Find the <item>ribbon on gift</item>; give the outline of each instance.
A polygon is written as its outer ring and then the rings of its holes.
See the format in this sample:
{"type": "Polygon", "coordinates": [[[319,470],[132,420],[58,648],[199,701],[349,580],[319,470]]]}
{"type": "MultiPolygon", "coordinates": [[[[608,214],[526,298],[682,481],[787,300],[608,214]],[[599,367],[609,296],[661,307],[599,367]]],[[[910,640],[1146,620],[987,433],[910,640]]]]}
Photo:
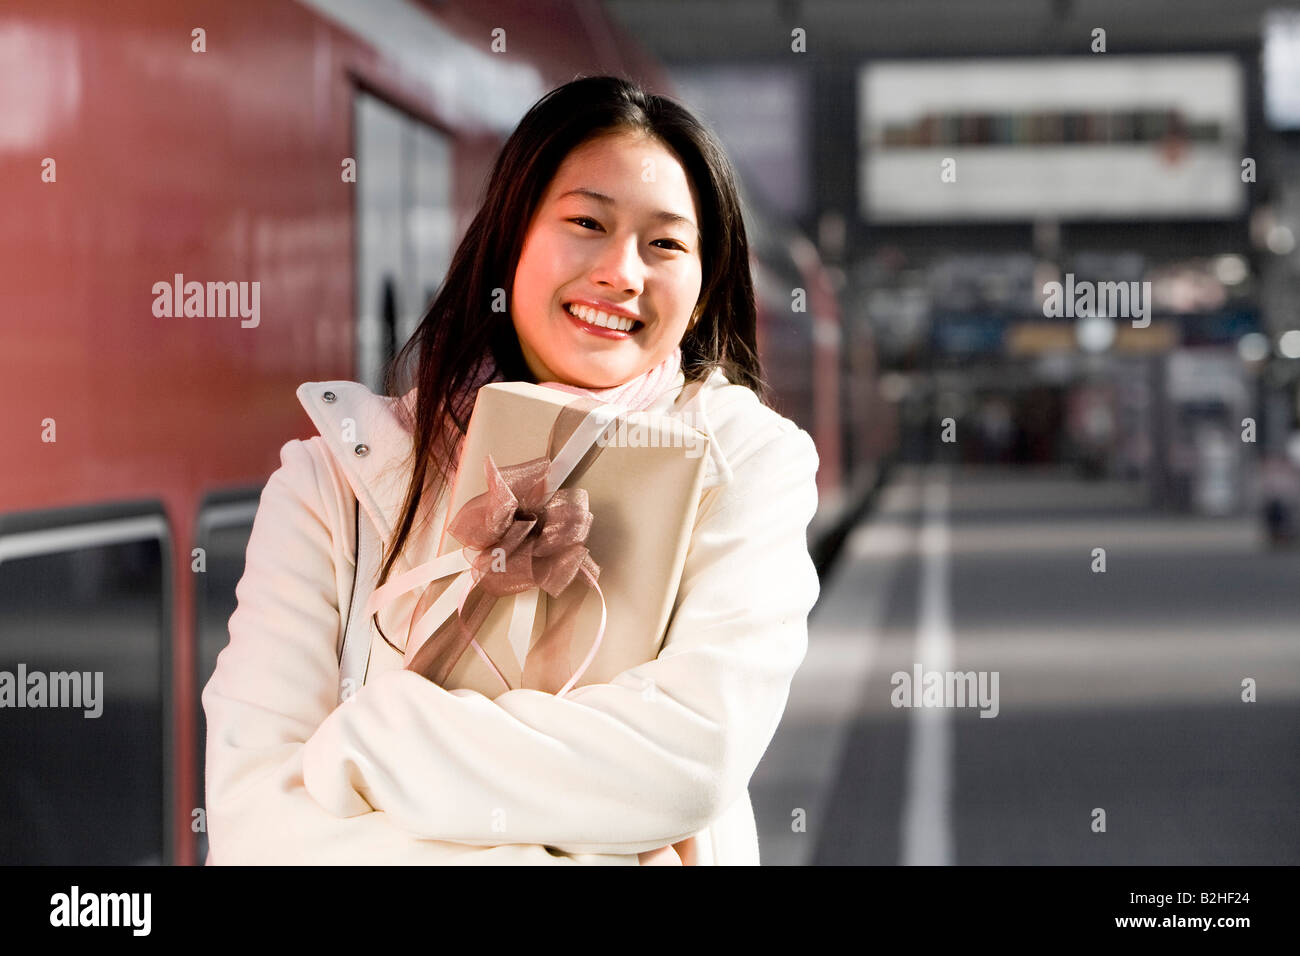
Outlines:
{"type": "Polygon", "coordinates": [[[369,617],[399,595],[455,574],[452,582],[408,632],[407,665],[443,685],[468,646],[472,646],[508,690],[511,686],[476,640],[476,633],[499,597],[514,598],[507,635],[524,675],[531,658],[538,662],[526,673],[539,687],[562,697],[575,685],[592,662],[603,638],[608,611],[598,580],[600,569],[584,546],[592,521],[585,489],[562,489],[564,482],[625,409],[580,398],[561,409],[552,429],[547,449],[552,449],[565,421],[578,412],[584,415],[558,453],[499,468],[490,454],[484,460],[488,490],[466,502],[446,527],[463,548],[430,560],[398,576],[372,592],[364,611],[369,617]],[[570,603],[554,623],[549,623],[530,652],[529,645],[541,590],[557,599],[579,575],[601,599],[601,616],[596,635],[583,662],[556,691],[567,668],[574,618],[581,602],[570,603]]]}

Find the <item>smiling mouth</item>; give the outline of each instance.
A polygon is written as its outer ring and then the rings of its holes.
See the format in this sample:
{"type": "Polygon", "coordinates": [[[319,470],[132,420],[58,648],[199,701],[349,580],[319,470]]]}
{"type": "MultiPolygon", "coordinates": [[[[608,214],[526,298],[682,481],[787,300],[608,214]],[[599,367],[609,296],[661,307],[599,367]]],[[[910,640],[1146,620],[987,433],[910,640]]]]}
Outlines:
{"type": "Polygon", "coordinates": [[[563,307],[571,316],[586,325],[606,331],[632,334],[644,327],[644,323],[639,320],[604,313],[589,307],[570,303],[563,307]]]}

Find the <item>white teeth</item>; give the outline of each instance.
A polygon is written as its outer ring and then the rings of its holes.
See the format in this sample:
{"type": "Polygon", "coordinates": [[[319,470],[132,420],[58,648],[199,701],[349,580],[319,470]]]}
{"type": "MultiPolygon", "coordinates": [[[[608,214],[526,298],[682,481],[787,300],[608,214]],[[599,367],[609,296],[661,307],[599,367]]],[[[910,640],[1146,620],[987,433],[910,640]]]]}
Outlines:
{"type": "Polygon", "coordinates": [[[571,304],[566,307],[570,313],[590,324],[621,331],[631,331],[635,324],[634,320],[618,316],[612,316],[594,309],[578,304],[571,304]]]}

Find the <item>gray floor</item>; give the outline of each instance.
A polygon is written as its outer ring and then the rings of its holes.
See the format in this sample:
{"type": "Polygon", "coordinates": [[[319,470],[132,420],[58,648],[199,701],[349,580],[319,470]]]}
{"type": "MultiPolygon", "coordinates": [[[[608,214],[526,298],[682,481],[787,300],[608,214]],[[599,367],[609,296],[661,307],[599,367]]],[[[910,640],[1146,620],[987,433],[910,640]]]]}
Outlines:
{"type": "Polygon", "coordinates": [[[1150,510],[1142,486],[1076,480],[1063,471],[899,469],[823,584],[823,596],[811,618],[808,656],[796,677],[784,720],[751,785],[763,865],[852,864],[1295,864],[1300,861],[1300,617],[1300,552],[1270,550],[1253,518],[1193,518],[1150,510]],[[980,718],[978,707],[894,707],[892,676],[919,663],[927,670],[998,673],[996,718],[980,718]],[[1092,572],[1093,548],[1106,550],[1106,573],[1092,572]],[[1257,702],[1242,702],[1242,681],[1255,681],[1257,702]]]}

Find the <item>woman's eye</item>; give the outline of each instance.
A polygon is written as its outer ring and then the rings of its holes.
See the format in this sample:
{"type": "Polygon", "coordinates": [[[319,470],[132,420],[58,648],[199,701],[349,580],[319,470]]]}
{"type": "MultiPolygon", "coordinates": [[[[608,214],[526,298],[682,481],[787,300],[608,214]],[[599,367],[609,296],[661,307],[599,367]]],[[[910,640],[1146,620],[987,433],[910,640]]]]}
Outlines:
{"type": "MultiPolygon", "coordinates": [[[[654,240],[655,243],[670,243],[673,245],[659,248],[666,248],[672,251],[685,252],[689,251],[678,240],[668,239],[654,240]]],[[[589,217],[573,217],[567,220],[576,224],[591,223],[599,228],[599,223],[589,217]]],[[[582,228],[588,228],[586,225],[582,228]]]]}

